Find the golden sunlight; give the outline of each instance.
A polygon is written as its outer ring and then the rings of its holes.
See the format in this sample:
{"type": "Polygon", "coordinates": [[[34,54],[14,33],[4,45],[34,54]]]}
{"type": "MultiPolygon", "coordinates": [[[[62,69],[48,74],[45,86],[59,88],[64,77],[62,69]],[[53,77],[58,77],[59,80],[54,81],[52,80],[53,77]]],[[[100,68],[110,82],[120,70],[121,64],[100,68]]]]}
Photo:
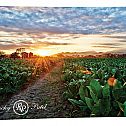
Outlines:
{"type": "Polygon", "coordinates": [[[52,55],[51,51],[49,50],[37,50],[36,53],[37,51],[38,55],[43,56],[48,56],[52,55]]]}

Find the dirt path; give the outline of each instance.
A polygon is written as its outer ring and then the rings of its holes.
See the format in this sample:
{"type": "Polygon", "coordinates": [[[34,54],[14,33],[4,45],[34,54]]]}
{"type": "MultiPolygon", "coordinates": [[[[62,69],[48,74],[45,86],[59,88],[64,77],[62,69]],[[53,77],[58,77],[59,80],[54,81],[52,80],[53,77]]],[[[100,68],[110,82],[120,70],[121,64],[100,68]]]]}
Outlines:
{"type": "Polygon", "coordinates": [[[62,117],[66,116],[62,114],[65,114],[60,111],[64,109],[62,105],[63,101],[62,96],[64,86],[61,81],[61,75],[62,63],[60,63],[55,67],[54,67],[50,73],[46,74],[47,75],[43,78],[38,79],[35,83],[35,84],[30,86],[26,89],[22,91],[18,94],[12,97],[11,98],[6,104],[6,107],[10,107],[11,108],[8,112],[4,112],[0,117],[0,119],[6,119],[31,118],[41,118],[58,117],[62,117]],[[28,104],[31,109],[29,107],[29,110],[27,114],[23,115],[19,115],[15,114],[13,110],[13,106],[16,100],[25,100],[28,104]],[[46,108],[46,110],[41,108],[37,108],[38,106],[42,106],[46,108]]]}

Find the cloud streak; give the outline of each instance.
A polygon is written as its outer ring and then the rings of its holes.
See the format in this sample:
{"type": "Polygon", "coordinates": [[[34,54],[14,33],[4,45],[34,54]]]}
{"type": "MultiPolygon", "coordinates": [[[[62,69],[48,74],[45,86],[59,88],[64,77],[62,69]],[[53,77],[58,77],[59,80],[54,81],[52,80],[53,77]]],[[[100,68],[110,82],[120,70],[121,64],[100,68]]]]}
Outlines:
{"type": "Polygon", "coordinates": [[[0,15],[1,19],[0,22],[0,26],[8,28],[8,32],[9,30],[13,31],[26,30],[49,32],[58,33],[69,33],[88,34],[108,34],[120,32],[124,32],[126,29],[126,24],[125,26],[126,18],[126,8],[76,8],[44,8],[38,7],[34,8],[22,7],[0,7],[0,15]]]}
{"type": "Polygon", "coordinates": [[[97,46],[93,46],[91,47],[102,48],[115,48],[116,49],[121,47],[109,46],[105,45],[107,46],[99,46],[95,45],[97,46]]]}
{"type": "Polygon", "coordinates": [[[65,45],[72,45],[72,43],[63,43],[49,42],[36,42],[34,43],[26,41],[26,42],[15,43],[13,42],[9,43],[11,42],[1,43],[0,44],[0,50],[6,50],[20,48],[32,49],[30,48],[35,49],[39,49],[40,47],[40,49],[50,46],[57,46],[58,44],[58,46],[62,45],[60,46],[65,45]]]}

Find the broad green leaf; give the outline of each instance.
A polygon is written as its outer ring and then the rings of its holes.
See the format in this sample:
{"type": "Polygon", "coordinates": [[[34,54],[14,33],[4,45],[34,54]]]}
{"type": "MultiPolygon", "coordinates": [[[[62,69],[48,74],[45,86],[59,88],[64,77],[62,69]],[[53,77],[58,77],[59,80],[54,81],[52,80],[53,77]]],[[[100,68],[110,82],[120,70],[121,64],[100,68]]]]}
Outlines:
{"type": "Polygon", "coordinates": [[[80,97],[84,102],[85,100],[85,96],[89,95],[88,94],[88,92],[87,92],[85,87],[82,85],[81,85],[79,89],[79,93],[80,97]]]}
{"type": "Polygon", "coordinates": [[[95,105],[94,103],[94,107],[93,105],[91,116],[93,115],[94,116],[99,116],[100,114],[100,102],[98,101],[95,105]]]}
{"type": "Polygon", "coordinates": [[[98,81],[96,80],[92,80],[90,83],[91,89],[93,90],[94,94],[96,94],[98,97],[100,93],[102,89],[102,88],[98,81]]]}
{"type": "Polygon", "coordinates": [[[89,88],[90,94],[92,98],[95,103],[98,101],[98,97],[97,97],[95,93],[94,95],[94,93],[90,86],[87,86],[88,90],[89,88]]]}
{"type": "Polygon", "coordinates": [[[94,109],[93,108],[93,100],[91,98],[85,97],[85,100],[87,105],[90,110],[94,109]]]}
{"type": "Polygon", "coordinates": [[[109,113],[111,109],[110,99],[108,98],[102,98],[104,99],[100,99],[100,112],[101,112],[103,116],[108,116],[109,113]]]}
{"type": "Polygon", "coordinates": [[[84,111],[89,107],[85,106],[79,106],[81,110],[82,111],[84,111]]]}
{"type": "Polygon", "coordinates": [[[81,100],[69,99],[68,100],[74,105],[78,105],[80,106],[87,105],[81,100]]]}
{"type": "Polygon", "coordinates": [[[103,88],[102,93],[104,98],[106,98],[110,96],[110,92],[109,85],[107,83],[103,88]]]}
{"type": "Polygon", "coordinates": [[[103,78],[102,77],[102,70],[100,68],[97,72],[99,79],[103,78]]]}
{"type": "Polygon", "coordinates": [[[120,110],[124,112],[124,108],[125,108],[124,104],[122,104],[122,103],[117,101],[118,104],[120,109],[122,109],[120,110]]]}
{"type": "Polygon", "coordinates": [[[85,105],[87,104],[83,101],[82,100],[78,100],[81,105],[85,105]]]}
{"type": "Polygon", "coordinates": [[[116,69],[112,69],[112,74],[115,75],[116,71],[116,69]]]}

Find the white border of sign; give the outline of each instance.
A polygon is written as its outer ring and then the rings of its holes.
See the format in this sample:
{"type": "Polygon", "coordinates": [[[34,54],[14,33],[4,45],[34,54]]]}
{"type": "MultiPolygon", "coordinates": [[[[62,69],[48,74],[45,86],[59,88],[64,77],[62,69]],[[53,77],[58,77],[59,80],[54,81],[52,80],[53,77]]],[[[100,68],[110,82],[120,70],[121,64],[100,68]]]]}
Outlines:
{"type": "Polygon", "coordinates": [[[57,118],[53,119],[55,118],[51,119],[31,119],[15,120],[6,120],[0,121],[1,125],[2,125],[6,126],[4,125],[10,126],[11,123],[12,125],[13,126],[28,126],[26,125],[31,126],[65,126],[63,125],[67,126],[71,126],[69,125],[74,126],[80,125],[84,126],[82,125],[87,126],[112,126],[110,125],[115,126],[125,126],[126,120],[125,118],[118,118],[120,117],[116,118],[112,117],[111,118],[105,117],[101,117],[97,118],[64,118],[66,119],[61,118],[55,119],[57,118]]]}
{"type": "Polygon", "coordinates": [[[41,7],[39,6],[44,7],[126,7],[126,0],[0,0],[0,6],[32,6],[41,7]]]}
{"type": "MultiPolygon", "coordinates": [[[[0,6],[18,6],[39,7],[126,7],[126,0],[0,0],[0,6]]],[[[18,126],[28,125],[33,126],[38,125],[49,126],[47,125],[56,126],[60,126],[69,125],[73,126],[77,125],[94,126],[104,126],[108,125],[117,126],[124,126],[126,122],[126,118],[106,118],[101,117],[99,118],[85,118],[63,119],[41,119],[31,120],[33,119],[27,120],[28,119],[22,120],[0,120],[0,124],[6,125],[9,126],[12,124],[14,126],[20,125],[18,126]]]]}

